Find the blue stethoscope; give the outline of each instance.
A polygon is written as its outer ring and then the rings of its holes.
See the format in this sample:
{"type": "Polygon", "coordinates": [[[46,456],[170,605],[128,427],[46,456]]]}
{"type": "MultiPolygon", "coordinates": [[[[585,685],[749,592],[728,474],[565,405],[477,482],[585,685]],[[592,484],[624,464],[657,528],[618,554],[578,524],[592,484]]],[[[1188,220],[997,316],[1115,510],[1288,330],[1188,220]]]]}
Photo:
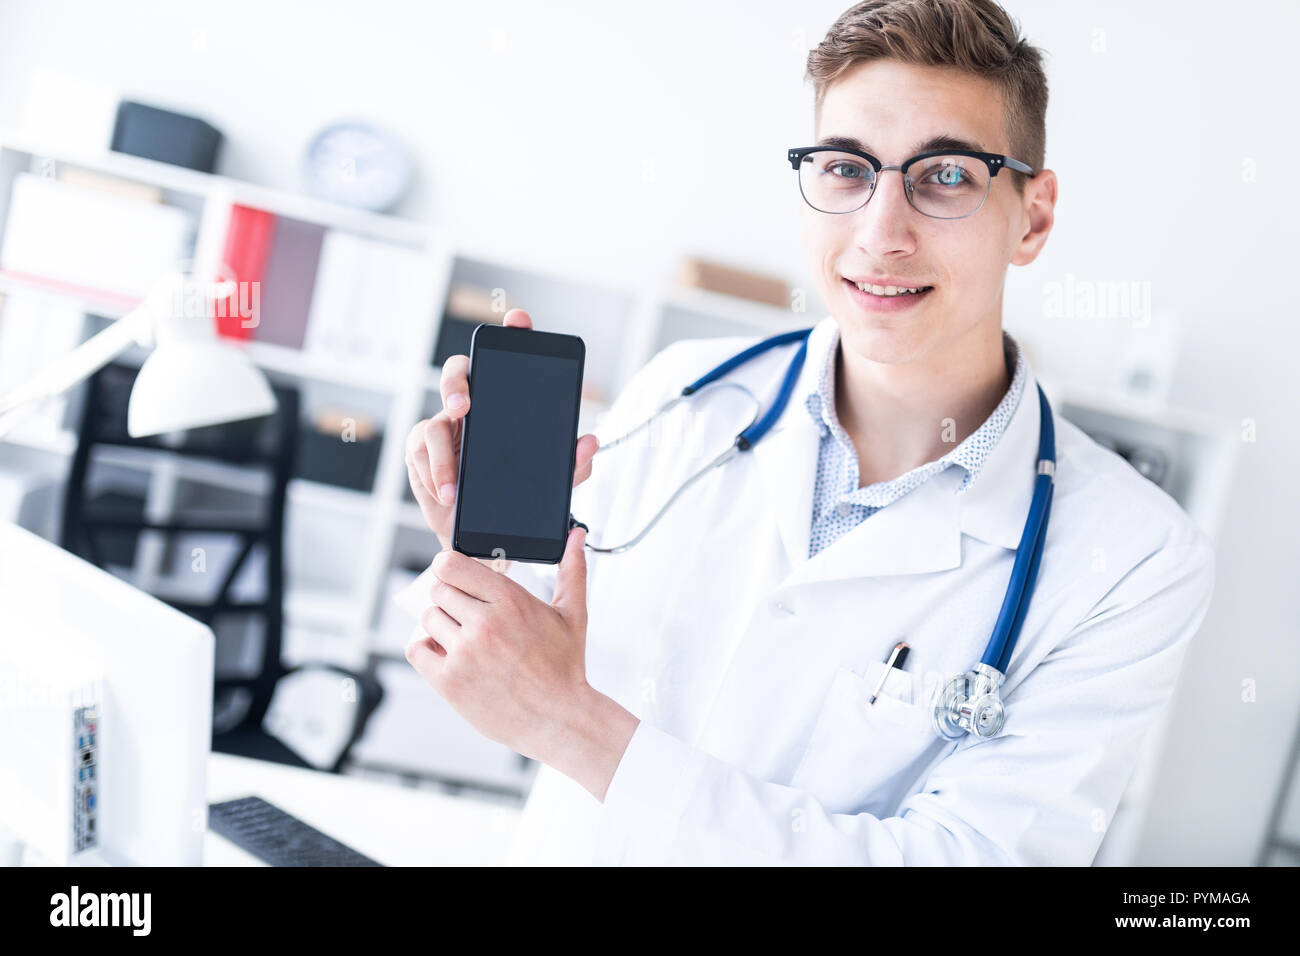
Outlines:
{"type": "MultiPolygon", "coordinates": [[[[1005,724],[1005,713],[999,691],[1032,595],[1046,533],[1054,483],[1055,457],[1053,417],[1049,404],[1040,384],[1038,391],[1041,423],[1033,498],[1017,550],[1006,594],[983,657],[968,673],[949,680],[936,698],[933,715],[934,727],[940,735],[956,740],[968,732],[980,739],[996,736],[1005,724]]],[[[705,474],[758,443],[783,413],[805,360],[811,328],[776,334],[734,355],[687,386],[642,423],[617,439],[601,445],[597,453],[609,450],[632,437],[682,401],[706,389],[734,388],[747,394],[755,406],[754,415],[729,448],[681,484],[640,533],[626,543],[608,548],[586,544],[587,549],[599,553],[622,553],[636,544],[648,533],[683,492],[705,474]],[[758,416],[759,403],[743,384],[721,381],[726,374],[771,349],[795,342],[799,343],[772,403],[765,414],[758,416]]],[[[582,524],[571,517],[571,526],[582,524]]]]}

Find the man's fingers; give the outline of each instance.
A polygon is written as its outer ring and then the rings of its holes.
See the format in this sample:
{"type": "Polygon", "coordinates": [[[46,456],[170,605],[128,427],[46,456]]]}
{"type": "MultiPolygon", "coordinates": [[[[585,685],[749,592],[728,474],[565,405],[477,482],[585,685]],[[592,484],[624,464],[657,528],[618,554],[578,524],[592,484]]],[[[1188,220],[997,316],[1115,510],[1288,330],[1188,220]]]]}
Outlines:
{"type": "MultiPolygon", "coordinates": [[[[405,455],[407,465],[409,469],[429,493],[433,494],[432,477],[428,461],[428,454],[426,444],[426,434],[430,421],[426,419],[418,422],[408,434],[405,455]]],[[[416,484],[413,480],[413,489],[416,484]]]]}
{"type": "Polygon", "coordinates": [[[457,423],[450,420],[445,411],[430,419],[425,428],[425,452],[429,470],[428,487],[430,491],[442,505],[449,506],[454,500],[458,469],[457,423]]]}
{"type": "Polygon", "coordinates": [[[592,460],[599,446],[599,441],[596,435],[590,433],[580,437],[578,441],[575,456],[574,485],[575,487],[590,476],[592,471],[592,460]]]}
{"type": "Polygon", "coordinates": [[[574,527],[569,532],[563,557],[557,570],[556,583],[552,605],[571,621],[581,621],[584,628],[586,623],[587,571],[585,552],[586,530],[581,527],[574,527]]]}
{"type": "Polygon", "coordinates": [[[434,640],[447,653],[454,653],[461,642],[462,625],[438,605],[432,603],[421,615],[419,625],[424,634],[434,640]]]}
{"type": "Polygon", "coordinates": [[[408,479],[418,506],[425,521],[431,530],[435,530],[443,525],[444,509],[428,490],[424,481],[415,472],[414,466],[408,462],[408,479]]]}
{"type": "Polygon", "coordinates": [[[472,624],[477,617],[486,606],[485,602],[471,596],[450,583],[440,579],[430,588],[430,596],[434,606],[444,612],[459,625],[472,624]]]}
{"type": "Polygon", "coordinates": [[[452,355],[443,363],[440,381],[440,390],[443,407],[449,418],[458,419],[468,411],[469,397],[468,380],[469,358],[465,355],[452,355]]]}
{"type": "Polygon", "coordinates": [[[488,564],[448,548],[434,556],[432,566],[436,577],[481,602],[491,603],[504,597],[511,588],[523,590],[521,586],[506,576],[497,572],[488,564]]]}
{"type": "Polygon", "coordinates": [[[503,318],[503,325],[521,328],[532,329],[533,327],[530,315],[523,309],[516,308],[508,311],[503,318]]]}
{"type": "Polygon", "coordinates": [[[435,686],[445,661],[446,651],[434,638],[423,636],[411,640],[406,646],[405,655],[409,663],[431,686],[435,686]]]}

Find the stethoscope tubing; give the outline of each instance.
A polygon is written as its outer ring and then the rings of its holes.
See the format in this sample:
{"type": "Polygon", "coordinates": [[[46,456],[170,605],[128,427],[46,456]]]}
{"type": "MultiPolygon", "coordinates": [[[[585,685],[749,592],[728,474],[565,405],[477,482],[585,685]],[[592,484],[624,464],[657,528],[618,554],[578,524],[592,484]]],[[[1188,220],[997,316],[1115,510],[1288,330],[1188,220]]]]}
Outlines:
{"type": "Polygon", "coordinates": [[[1047,526],[1054,486],[1055,447],[1051,409],[1039,384],[1040,426],[1038,466],[1033,497],[1024,529],[1017,550],[1007,590],[991,636],[981,662],[1005,674],[1033,591],[1047,526]]]}

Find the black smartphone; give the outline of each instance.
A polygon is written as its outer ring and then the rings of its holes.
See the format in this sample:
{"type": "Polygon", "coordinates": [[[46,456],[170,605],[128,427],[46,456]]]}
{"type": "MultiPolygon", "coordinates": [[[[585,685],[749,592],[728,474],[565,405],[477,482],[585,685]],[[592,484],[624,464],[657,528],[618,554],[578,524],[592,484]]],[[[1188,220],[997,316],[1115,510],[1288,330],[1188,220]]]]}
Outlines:
{"type": "Polygon", "coordinates": [[[470,406],[462,425],[452,545],[455,550],[473,557],[553,564],[561,561],[568,533],[586,345],[577,336],[480,323],[472,332],[468,378],[470,406]]]}

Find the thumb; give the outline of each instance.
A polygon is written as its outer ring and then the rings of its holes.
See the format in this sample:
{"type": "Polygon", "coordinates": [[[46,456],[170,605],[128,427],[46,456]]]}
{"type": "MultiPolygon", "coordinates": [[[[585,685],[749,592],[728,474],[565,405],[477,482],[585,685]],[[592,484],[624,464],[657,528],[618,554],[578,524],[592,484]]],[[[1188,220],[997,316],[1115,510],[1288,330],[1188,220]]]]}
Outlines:
{"type": "Polygon", "coordinates": [[[587,568],[584,548],[586,537],[586,529],[576,525],[568,535],[565,551],[557,571],[555,591],[551,605],[558,610],[569,620],[578,620],[586,624],[587,568]]]}

